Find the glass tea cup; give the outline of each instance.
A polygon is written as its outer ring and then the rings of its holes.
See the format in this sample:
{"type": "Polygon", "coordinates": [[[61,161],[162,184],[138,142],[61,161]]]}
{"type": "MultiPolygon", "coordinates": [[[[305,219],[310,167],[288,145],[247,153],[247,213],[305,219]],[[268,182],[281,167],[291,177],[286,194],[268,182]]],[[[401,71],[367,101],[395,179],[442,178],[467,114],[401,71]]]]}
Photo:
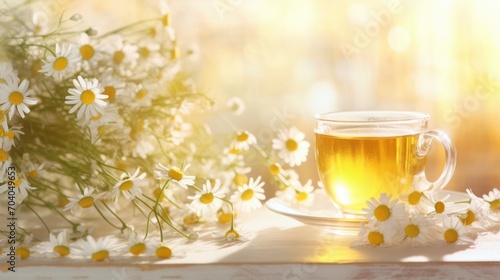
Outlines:
{"type": "Polygon", "coordinates": [[[315,149],[317,169],[327,195],[337,208],[348,218],[362,218],[362,209],[367,207],[366,202],[372,198],[378,199],[381,193],[391,194],[397,198],[400,194],[408,193],[417,178],[425,178],[426,159],[432,140],[436,140],[443,145],[446,157],[445,165],[441,174],[433,184],[434,189],[443,189],[452,177],[456,163],[456,151],[448,136],[444,132],[437,130],[431,130],[427,128],[430,116],[426,113],[398,111],[348,111],[321,114],[315,115],[315,149]]]}

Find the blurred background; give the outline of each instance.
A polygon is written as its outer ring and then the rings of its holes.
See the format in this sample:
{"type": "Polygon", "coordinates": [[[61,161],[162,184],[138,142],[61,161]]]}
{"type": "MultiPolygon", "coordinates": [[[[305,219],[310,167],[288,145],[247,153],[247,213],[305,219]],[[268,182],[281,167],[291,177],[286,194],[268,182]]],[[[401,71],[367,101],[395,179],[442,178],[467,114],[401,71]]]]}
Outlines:
{"type": "MultiPolygon", "coordinates": [[[[441,0],[437,1],[393,0],[380,1],[366,0],[339,1],[325,0],[174,0],[168,2],[172,12],[172,24],[177,31],[181,46],[196,46],[198,60],[190,66],[200,88],[222,104],[230,97],[239,96],[246,104],[247,111],[233,120],[237,125],[253,132],[262,143],[271,142],[270,133],[277,128],[272,119],[294,124],[307,134],[307,138],[314,148],[313,125],[313,114],[327,111],[381,109],[422,111],[431,114],[431,127],[443,130],[450,135],[458,150],[457,169],[447,189],[464,190],[471,187],[478,196],[500,185],[500,12],[500,0],[441,0]]],[[[89,0],[85,1],[69,1],[65,6],[69,13],[79,12],[90,25],[102,31],[158,13],[158,2],[151,0],[105,1],[89,0]]],[[[443,157],[441,148],[435,148],[428,171],[432,178],[441,172],[443,157]]],[[[308,163],[299,168],[300,175],[317,180],[313,150],[310,150],[308,163]]]]}

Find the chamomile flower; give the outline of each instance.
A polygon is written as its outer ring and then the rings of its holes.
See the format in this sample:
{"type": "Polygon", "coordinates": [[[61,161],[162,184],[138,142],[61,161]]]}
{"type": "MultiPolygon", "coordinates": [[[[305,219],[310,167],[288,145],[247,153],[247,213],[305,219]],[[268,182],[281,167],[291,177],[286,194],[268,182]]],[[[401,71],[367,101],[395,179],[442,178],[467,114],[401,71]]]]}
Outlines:
{"type": "Polygon", "coordinates": [[[435,238],[435,221],[431,219],[427,216],[415,216],[406,218],[401,221],[401,226],[397,227],[398,229],[395,234],[395,240],[399,241],[402,245],[417,246],[422,246],[431,245],[435,238]]]}
{"type": "Polygon", "coordinates": [[[78,61],[80,61],[80,55],[78,52],[78,50],[71,45],[62,45],[56,44],[55,56],[53,55],[49,55],[44,63],[44,64],[39,72],[44,73],[48,76],[52,76],[58,81],[62,80],[63,77],[71,71],[71,69],[75,67],[78,61]]]}
{"type": "Polygon", "coordinates": [[[261,178],[260,175],[255,181],[254,178],[250,178],[249,183],[242,186],[239,186],[237,191],[231,196],[230,200],[234,205],[237,212],[249,212],[262,206],[262,202],[261,201],[265,199],[264,188],[263,190],[264,182],[260,182],[261,178]]]}
{"type": "Polygon", "coordinates": [[[233,149],[241,151],[245,151],[250,149],[250,147],[256,143],[256,139],[254,135],[247,131],[239,131],[236,136],[235,138],[231,143],[230,147],[233,149]]]}
{"type": "Polygon", "coordinates": [[[240,98],[236,97],[231,97],[233,98],[229,98],[226,103],[226,109],[227,107],[229,111],[236,116],[237,116],[241,115],[244,111],[245,109],[245,105],[243,101],[240,98]]]}
{"type": "Polygon", "coordinates": [[[309,205],[314,199],[315,194],[314,191],[314,187],[312,184],[312,180],[309,179],[306,183],[302,185],[299,179],[289,183],[289,185],[285,185],[283,189],[277,191],[275,196],[283,198],[286,202],[287,201],[298,204],[309,205]]]}
{"type": "Polygon", "coordinates": [[[129,234],[127,245],[129,253],[135,256],[143,255],[147,254],[148,255],[153,253],[156,242],[156,238],[149,236],[147,239],[144,234],[132,230],[129,234]]]}
{"type": "Polygon", "coordinates": [[[100,57],[100,50],[98,49],[97,42],[90,37],[87,33],[84,32],[76,39],[77,43],[78,52],[80,56],[82,61],[86,67],[95,66],[100,57]]]}
{"type": "Polygon", "coordinates": [[[138,50],[137,46],[129,44],[124,42],[123,37],[118,35],[110,38],[110,42],[108,48],[103,51],[107,52],[110,56],[109,58],[111,61],[111,63],[115,69],[117,69],[123,72],[127,72],[127,69],[132,69],[136,64],[139,57],[138,50]]]}
{"type": "Polygon", "coordinates": [[[138,48],[139,60],[140,64],[146,71],[154,67],[161,67],[164,63],[164,57],[160,53],[161,48],[159,44],[151,40],[146,40],[139,43],[138,48]]]}
{"type": "Polygon", "coordinates": [[[473,194],[473,193],[470,189],[466,189],[467,192],[470,198],[469,206],[466,212],[460,215],[459,216],[465,226],[471,226],[477,228],[487,228],[494,225],[499,221],[490,215],[488,215],[489,211],[490,205],[489,203],[473,194]]]}
{"type": "Polygon", "coordinates": [[[99,79],[104,90],[102,94],[108,96],[107,101],[111,103],[113,103],[120,99],[120,97],[124,94],[124,90],[126,87],[126,83],[121,80],[113,75],[113,70],[109,67],[102,75],[99,79]]]}
{"type": "Polygon", "coordinates": [[[440,215],[444,215],[448,214],[448,213],[453,206],[453,202],[446,201],[450,198],[451,195],[449,194],[446,195],[438,198],[438,193],[434,193],[429,196],[429,201],[432,205],[432,209],[433,208],[431,213],[440,215]]]}
{"type": "Polygon", "coordinates": [[[365,246],[367,245],[375,247],[378,246],[389,246],[393,244],[394,240],[394,228],[388,228],[384,230],[379,229],[376,225],[376,221],[373,220],[367,223],[361,223],[361,229],[358,235],[358,239],[354,241],[354,242],[350,245],[354,247],[359,246],[365,246]]]}
{"type": "Polygon", "coordinates": [[[294,197],[294,202],[302,204],[310,204],[314,197],[314,186],[312,185],[312,181],[310,178],[306,183],[302,185],[301,183],[297,181],[299,183],[292,186],[296,193],[294,197]]]}
{"type": "Polygon", "coordinates": [[[5,145],[3,142],[1,146],[0,144],[0,174],[5,174],[6,171],[9,166],[11,166],[12,160],[12,158],[9,153],[10,149],[9,147],[5,147],[5,145]]]}
{"type": "Polygon", "coordinates": [[[89,119],[81,119],[80,125],[83,127],[88,127],[92,130],[97,130],[101,127],[107,125],[113,125],[118,127],[123,125],[123,120],[119,114],[117,105],[111,104],[107,104],[103,109],[103,113],[98,113],[98,115],[94,116],[89,119]]]}
{"type": "Polygon", "coordinates": [[[181,169],[177,167],[173,167],[169,168],[164,166],[160,163],[158,163],[154,172],[156,179],[170,180],[170,184],[176,186],[181,187],[187,190],[189,185],[194,185],[195,176],[191,175],[185,175],[184,171],[185,172],[190,165],[186,165],[185,167],[181,169]]]}
{"type": "Polygon", "coordinates": [[[108,99],[106,95],[102,94],[104,90],[100,85],[97,79],[87,80],[78,75],[78,79],[73,79],[73,83],[75,87],[68,89],[69,96],[66,96],[65,104],[69,104],[74,106],[70,109],[69,113],[74,113],[78,108],[77,116],[78,120],[85,116],[85,119],[90,119],[104,113],[103,108],[107,103],[103,100],[108,99]]]}
{"type": "Polygon", "coordinates": [[[469,244],[473,241],[467,236],[467,232],[465,227],[459,218],[455,216],[450,216],[442,218],[442,223],[439,228],[440,239],[450,244],[469,244]]]}
{"type": "Polygon", "coordinates": [[[295,127],[288,129],[284,129],[280,130],[278,134],[278,138],[273,139],[273,143],[272,148],[278,151],[278,156],[282,159],[292,167],[299,166],[306,161],[310,145],[308,141],[304,140],[305,134],[303,133],[295,127]]]}
{"type": "Polygon", "coordinates": [[[120,255],[125,247],[125,245],[119,240],[113,236],[108,236],[100,237],[96,239],[90,235],[86,237],[86,240],[80,240],[72,244],[71,249],[74,253],[74,255],[79,256],[93,260],[98,262],[106,260],[110,257],[120,255]]]}
{"type": "Polygon", "coordinates": [[[249,180],[248,174],[252,171],[250,167],[237,166],[233,168],[231,179],[232,177],[232,183],[237,187],[242,186],[246,184],[248,184],[249,180]]]}
{"type": "Polygon", "coordinates": [[[67,231],[62,231],[56,236],[52,231],[49,236],[49,241],[45,241],[38,244],[34,249],[39,252],[44,253],[51,257],[66,257],[71,253],[69,237],[68,236],[67,231]]]}
{"type": "Polygon", "coordinates": [[[484,202],[485,200],[489,205],[489,206],[486,210],[488,214],[489,215],[496,220],[500,220],[500,191],[496,188],[495,188],[488,193],[489,194],[483,195],[484,202]]]}
{"type": "Polygon", "coordinates": [[[28,191],[32,191],[36,189],[35,187],[32,187],[28,181],[23,173],[16,173],[15,178],[14,180],[10,181],[5,181],[5,183],[4,184],[0,186],[0,194],[1,194],[8,191],[9,185],[10,187],[9,182],[13,182],[15,188],[14,189],[16,192],[16,196],[15,196],[18,204],[20,204],[28,195],[28,191]]]}
{"type": "Polygon", "coordinates": [[[160,258],[161,259],[168,259],[172,257],[172,249],[168,246],[164,244],[160,243],[158,243],[156,247],[154,249],[156,257],[160,258]]]}
{"type": "Polygon", "coordinates": [[[142,188],[148,185],[147,179],[145,179],[146,173],[139,174],[140,172],[139,166],[131,177],[127,172],[122,174],[119,181],[114,185],[112,190],[110,196],[114,198],[115,205],[116,203],[117,205],[120,194],[124,195],[126,199],[131,200],[141,195],[142,193],[142,188]]]}
{"type": "Polygon", "coordinates": [[[221,188],[221,184],[219,180],[215,180],[213,187],[210,180],[208,180],[202,185],[202,190],[197,192],[194,196],[188,196],[188,199],[193,200],[190,204],[190,208],[196,212],[198,216],[204,216],[208,214],[213,214],[217,212],[221,208],[223,200],[219,199],[224,197],[224,189],[221,188]]]}
{"type": "MultiPolygon", "coordinates": [[[[11,149],[12,146],[15,146],[15,139],[19,140],[20,136],[20,135],[24,135],[24,133],[21,126],[8,128],[6,129],[5,128],[0,126],[0,130],[2,130],[0,134],[4,136],[0,138],[0,143],[7,149],[11,149]]],[[[8,127],[8,125],[4,126],[8,127]]]]}
{"type": "Polygon", "coordinates": [[[131,102],[131,104],[134,108],[137,107],[150,107],[151,105],[151,101],[154,96],[155,90],[154,85],[147,85],[141,83],[141,84],[137,85],[132,93],[132,98],[133,102],[131,102]]]}
{"type": "Polygon", "coordinates": [[[405,211],[405,205],[397,200],[398,199],[391,200],[392,196],[382,193],[377,201],[373,196],[370,201],[367,201],[368,208],[364,208],[361,210],[365,212],[365,217],[369,220],[374,220],[379,223],[379,227],[383,227],[386,225],[390,227],[399,221],[404,217],[405,211]]]}
{"type": "Polygon", "coordinates": [[[34,236],[30,234],[26,236],[25,235],[24,240],[22,240],[18,245],[17,243],[17,247],[15,250],[15,254],[17,257],[18,255],[20,259],[25,259],[29,258],[32,252],[32,248],[30,243],[32,242],[33,237],[34,236]]]}
{"type": "Polygon", "coordinates": [[[9,119],[13,119],[12,118],[16,110],[23,119],[25,117],[25,113],[31,112],[27,105],[34,105],[38,102],[35,98],[29,97],[33,92],[32,88],[28,90],[29,82],[28,80],[24,80],[19,84],[14,80],[10,80],[5,84],[0,84],[0,104],[2,105],[0,109],[3,111],[9,111],[9,119]]]}
{"type": "Polygon", "coordinates": [[[95,190],[95,188],[91,187],[86,187],[83,192],[83,194],[79,194],[74,198],[68,198],[68,204],[64,207],[64,211],[71,210],[72,212],[76,209],[85,209],[90,208],[94,206],[95,202],[103,197],[106,193],[104,193],[94,194],[95,190]]]}
{"type": "Polygon", "coordinates": [[[6,84],[10,81],[11,81],[15,84],[19,84],[19,79],[16,72],[12,66],[12,64],[8,62],[3,62],[1,63],[0,64],[0,84],[6,84]]]}
{"type": "Polygon", "coordinates": [[[419,175],[414,178],[412,186],[408,194],[404,194],[400,195],[400,199],[405,202],[407,202],[408,210],[410,214],[427,214],[435,210],[435,205],[431,202],[430,197],[433,193],[427,191],[431,188],[430,184],[425,177],[419,175]]]}

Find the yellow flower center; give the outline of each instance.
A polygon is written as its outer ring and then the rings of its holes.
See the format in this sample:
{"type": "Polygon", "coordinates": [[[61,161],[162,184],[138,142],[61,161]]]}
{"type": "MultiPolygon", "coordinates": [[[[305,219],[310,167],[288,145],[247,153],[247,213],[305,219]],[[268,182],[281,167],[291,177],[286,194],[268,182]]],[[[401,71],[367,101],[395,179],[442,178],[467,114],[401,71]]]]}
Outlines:
{"type": "Polygon", "coordinates": [[[380,205],[375,208],[374,213],[375,218],[379,221],[386,221],[391,215],[391,211],[388,206],[384,205],[380,205]]]}
{"type": "Polygon", "coordinates": [[[164,206],[163,209],[162,213],[161,213],[163,218],[164,218],[168,221],[166,222],[170,222],[170,216],[169,218],[170,210],[169,206],[164,206]]]}
{"type": "Polygon", "coordinates": [[[169,14],[165,14],[162,18],[162,22],[163,26],[168,26],[170,22],[170,16],[169,14]]]}
{"type": "Polygon", "coordinates": [[[146,248],[146,245],[143,243],[138,243],[130,247],[130,253],[136,256],[141,254],[145,252],[146,248]]]}
{"type": "Polygon", "coordinates": [[[146,47],[140,47],[138,51],[140,56],[143,58],[145,58],[149,57],[150,53],[150,50],[146,47]]]}
{"type": "Polygon", "coordinates": [[[155,198],[160,200],[161,201],[165,199],[165,195],[162,193],[161,189],[158,188],[154,190],[153,193],[153,194],[155,198]]]}
{"type": "Polygon", "coordinates": [[[21,259],[26,259],[30,256],[30,252],[29,248],[21,247],[20,247],[16,249],[15,254],[19,256],[20,256],[21,259]]]}
{"type": "Polygon", "coordinates": [[[468,210],[466,214],[468,215],[463,219],[462,220],[463,223],[468,226],[469,225],[471,225],[476,219],[474,212],[470,210],[468,210]]]}
{"type": "Polygon", "coordinates": [[[170,168],[168,172],[168,176],[174,180],[179,181],[183,180],[184,174],[179,168],[173,167],[171,168],[170,168]]]}
{"type": "Polygon", "coordinates": [[[271,175],[275,176],[279,174],[281,170],[281,166],[277,163],[274,163],[269,166],[269,171],[271,174],[271,175]]]}
{"type": "Polygon", "coordinates": [[[116,96],[116,90],[114,86],[106,86],[105,85],[103,94],[108,96],[108,98],[107,100],[111,102],[114,101],[114,100],[116,96]]]}
{"type": "Polygon", "coordinates": [[[225,234],[225,238],[230,241],[232,241],[238,238],[239,238],[240,235],[239,234],[236,230],[232,229],[228,230],[225,234]]]}
{"type": "Polygon", "coordinates": [[[298,192],[295,197],[297,201],[305,201],[308,197],[308,193],[304,192],[298,192]]]}
{"type": "Polygon", "coordinates": [[[54,60],[53,65],[54,70],[58,71],[62,71],[65,70],[68,65],[68,59],[65,57],[59,57],[54,60]]]}
{"type": "Polygon", "coordinates": [[[229,151],[230,154],[238,154],[242,151],[241,150],[233,147],[233,149],[232,147],[229,151]]]}
{"type": "Polygon", "coordinates": [[[438,201],[437,203],[436,201],[435,207],[436,213],[443,213],[445,210],[445,205],[442,201],[438,201]]]}
{"type": "Polygon", "coordinates": [[[212,203],[213,199],[214,201],[214,197],[213,193],[206,193],[202,195],[201,195],[199,199],[199,201],[206,205],[212,203]]]}
{"type": "Polygon", "coordinates": [[[416,205],[418,204],[420,200],[423,195],[423,193],[421,192],[415,191],[411,193],[408,198],[408,201],[410,205],[416,205]]]}
{"type": "Polygon", "coordinates": [[[69,201],[66,197],[62,197],[60,198],[59,198],[58,202],[58,206],[62,208],[64,208],[69,202],[69,201]]]}
{"type": "Polygon", "coordinates": [[[108,130],[107,130],[105,125],[100,125],[97,129],[98,134],[102,136],[103,136],[108,133],[108,130]]]}
{"type": "Polygon", "coordinates": [[[23,94],[18,91],[14,91],[10,93],[9,98],[9,102],[14,105],[18,105],[22,103],[24,99],[24,98],[23,94]]]}
{"type": "Polygon", "coordinates": [[[81,93],[80,98],[82,103],[86,105],[89,105],[93,103],[95,99],[95,95],[93,91],[89,90],[85,90],[81,93]]]}
{"type": "Polygon", "coordinates": [[[179,49],[176,47],[175,47],[171,49],[170,52],[170,56],[171,60],[174,60],[178,58],[179,54],[179,49]]]}
{"type": "Polygon", "coordinates": [[[446,242],[451,243],[455,243],[458,239],[458,234],[456,230],[454,229],[449,229],[444,232],[444,238],[446,242]]]}
{"type": "Polygon", "coordinates": [[[42,61],[39,59],[38,59],[32,63],[30,70],[31,74],[34,77],[39,76],[40,74],[39,70],[41,70],[43,65],[42,61]]]}
{"type": "Polygon", "coordinates": [[[14,132],[12,131],[6,131],[4,135],[11,140],[13,140],[15,136],[14,132]]]}
{"type": "Polygon", "coordinates": [[[66,246],[62,245],[56,245],[53,250],[59,254],[59,255],[63,257],[69,255],[70,253],[70,248],[66,246]]]}
{"type": "Polygon", "coordinates": [[[384,236],[380,232],[374,231],[370,231],[367,238],[369,243],[369,244],[378,246],[384,243],[384,236]]]}
{"type": "Polygon", "coordinates": [[[92,197],[84,197],[79,200],[78,205],[83,208],[88,208],[92,206],[93,206],[94,202],[94,198],[92,197]]]}
{"type": "Polygon", "coordinates": [[[223,213],[225,212],[221,213],[218,217],[218,222],[224,224],[229,223],[231,221],[232,215],[229,213],[223,213]]]}
{"type": "Polygon", "coordinates": [[[253,198],[254,192],[252,189],[248,189],[246,190],[241,194],[241,198],[243,201],[247,201],[253,198]]]}
{"type": "Polygon", "coordinates": [[[97,121],[102,118],[103,114],[99,112],[98,111],[97,115],[93,116],[91,116],[90,120],[95,121],[97,121]]]}
{"type": "Polygon", "coordinates": [[[247,175],[243,174],[241,174],[237,173],[233,179],[233,182],[238,186],[242,186],[248,183],[249,179],[247,175]]]}
{"type": "Polygon", "coordinates": [[[134,184],[132,183],[134,182],[130,181],[131,180],[123,182],[119,187],[119,190],[124,191],[126,191],[132,188],[134,184]]]}
{"type": "Polygon", "coordinates": [[[409,224],[411,225],[407,225],[404,230],[407,237],[414,238],[419,235],[420,231],[420,230],[418,226],[413,224],[409,224]]]}
{"type": "Polygon", "coordinates": [[[160,247],[156,249],[156,256],[159,258],[166,259],[171,257],[172,256],[172,252],[170,248],[165,246],[160,246],[160,247]]]}
{"type": "Polygon", "coordinates": [[[298,149],[298,145],[297,141],[296,141],[293,139],[288,139],[285,144],[287,149],[288,150],[292,152],[297,150],[298,149]]]}
{"type": "Polygon", "coordinates": [[[83,60],[87,60],[91,59],[94,55],[95,51],[93,47],[91,45],[87,44],[82,46],[81,46],[79,50],[83,60]]]}
{"type": "Polygon", "coordinates": [[[183,220],[184,224],[189,225],[196,224],[197,222],[198,224],[199,218],[196,214],[192,213],[194,214],[190,214],[186,216],[185,216],[183,220]]]}
{"type": "Polygon", "coordinates": [[[146,97],[147,95],[147,90],[143,88],[142,89],[138,91],[135,95],[135,98],[138,100],[140,100],[146,97]]]}
{"type": "Polygon", "coordinates": [[[26,174],[31,178],[36,178],[38,175],[38,171],[35,169],[30,171],[26,174]]]}
{"type": "Polygon", "coordinates": [[[498,199],[495,200],[490,203],[490,210],[493,211],[499,211],[500,209],[500,200],[498,199]]]}
{"type": "Polygon", "coordinates": [[[0,162],[6,162],[9,158],[9,153],[4,150],[5,149],[0,148],[0,162]]]}
{"type": "Polygon", "coordinates": [[[157,33],[155,28],[153,27],[152,26],[149,30],[149,35],[154,38],[155,36],[156,38],[157,33]]]}
{"type": "Polygon", "coordinates": [[[15,187],[19,187],[21,184],[23,180],[21,179],[15,179],[14,181],[13,179],[14,185],[15,187]]]}
{"type": "Polygon", "coordinates": [[[91,255],[91,258],[96,261],[100,261],[99,262],[104,260],[109,257],[109,252],[106,250],[101,250],[97,252],[96,252],[91,255]]]}
{"type": "Polygon", "coordinates": [[[240,142],[244,142],[248,140],[249,136],[250,135],[246,132],[242,132],[238,134],[236,138],[238,142],[239,141],[240,142]]]}
{"type": "Polygon", "coordinates": [[[125,57],[125,53],[123,51],[119,50],[120,51],[116,51],[113,56],[113,62],[116,64],[121,64],[123,61],[125,57]]]}
{"type": "Polygon", "coordinates": [[[0,84],[6,84],[6,80],[0,77],[0,84]]]}

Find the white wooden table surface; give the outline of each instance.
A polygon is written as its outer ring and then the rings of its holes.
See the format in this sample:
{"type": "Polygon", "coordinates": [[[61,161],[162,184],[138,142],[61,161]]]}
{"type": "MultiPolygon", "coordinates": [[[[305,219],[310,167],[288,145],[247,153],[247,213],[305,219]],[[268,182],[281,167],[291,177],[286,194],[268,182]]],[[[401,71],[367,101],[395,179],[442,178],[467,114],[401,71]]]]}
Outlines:
{"type": "Polygon", "coordinates": [[[276,214],[263,207],[245,219],[245,228],[241,232],[247,235],[248,240],[229,245],[221,240],[214,240],[212,235],[201,235],[198,241],[190,243],[183,242],[171,245],[175,255],[171,259],[161,260],[151,257],[122,257],[99,263],[91,261],[60,258],[52,259],[34,256],[24,260],[18,260],[16,272],[6,271],[5,256],[2,256],[0,279],[101,279],[114,280],[137,279],[323,279],[492,279],[500,279],[500,233],[490,233],[480,236],[472,246],[445,245],[441,246],[412,248],[390,247],[385,248],[351,247],[351,243],[356,237],[334,235],[319,227],[304,225],[290,218],[276,214]]]}

